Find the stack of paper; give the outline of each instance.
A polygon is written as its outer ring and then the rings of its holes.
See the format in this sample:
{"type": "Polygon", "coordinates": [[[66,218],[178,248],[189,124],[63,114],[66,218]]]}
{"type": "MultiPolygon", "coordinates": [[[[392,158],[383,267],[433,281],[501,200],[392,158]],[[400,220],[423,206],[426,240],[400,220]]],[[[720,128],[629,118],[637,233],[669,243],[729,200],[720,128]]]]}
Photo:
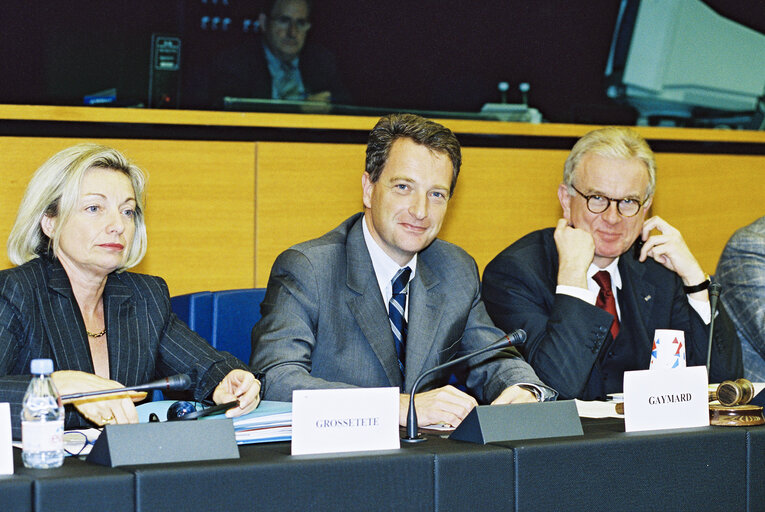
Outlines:
{"type": "MultiPolygon", "coordinates": [[[[291,441],[292,435],[292,404],[288,402],[262,401],[255,410],[241,417],[233,418],[233,422],[237,443],[242,444],[287,441],[291,441]]],[[[148,422],[150,413],[155,413],[161,421],[165,421],[168,407],[175,402],[167,400],[143,404],[137,407],[140,423],[148,422]]],[[[202,417],[201,420],[213,420],[226,418],[225,413],[221,412],[216,414],[202,417]]]]}
{"type": "Polygon", "coordinates": [[[292,403],[286,402],[262,401],[255,410],[243,416],[234,419],[234,425],[237,444],[245,444],[284,441],[290,441],[292,437],[292,403]]]}

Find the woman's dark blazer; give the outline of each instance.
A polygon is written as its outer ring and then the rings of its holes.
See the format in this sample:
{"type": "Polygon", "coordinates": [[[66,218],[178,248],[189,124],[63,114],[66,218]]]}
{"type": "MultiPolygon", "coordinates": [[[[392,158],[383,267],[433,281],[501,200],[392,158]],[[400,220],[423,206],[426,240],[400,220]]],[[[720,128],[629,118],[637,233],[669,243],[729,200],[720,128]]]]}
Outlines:
{"type": "MultiPolygon", "coordinates": [[[[191,379],[194,399],[200,400],[208,397],[225,375],[235,368],[247,369],[246,365],[228,353],[217,351],[172,313],[167,285],[161,278],[129,272],[109,274],[103,295],[105,322],[107,330],[110,378],[126,386],[138,385],[179,373],[187,373],[191,379]]],[[[0,402],[10,402],[14,438],[20,438],[20,418],[22,399],[30,379],[30,360],[37,358],[53,359],[55,370],[77,370],[90,373],[94,372],[84,323],[66,272],[57,260],[46,257],[38,257],[18,267],[0,271],[0,402]]],[[[92,425],[71,406],[67,406],[66,429],[92,425]]]]}

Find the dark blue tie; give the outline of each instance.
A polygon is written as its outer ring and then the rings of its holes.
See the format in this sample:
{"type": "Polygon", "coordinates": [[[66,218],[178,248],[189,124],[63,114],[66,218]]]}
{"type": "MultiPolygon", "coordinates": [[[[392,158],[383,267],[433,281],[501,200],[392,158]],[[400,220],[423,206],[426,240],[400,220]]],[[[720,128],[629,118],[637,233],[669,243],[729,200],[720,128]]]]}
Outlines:
{"type": "Polygon", "coordinates": [[[404,374],[405,349],[407,330],[407,323],[404,317],[404,313],[406,304],[406,287],[408,283],[411,272],[411,268],[407,267],[398,271],[392,281],[392,296],[389,302],[389,317],[394,338],[399,365],[402,375],[404,374]]]}
{"type": "Polygon", "coordinates": [[[290,63],[283,63],[282,61],[281,65],[283,73],[281,79],[277,81],[277,93],[279,97],[278,99],[291,100],[300,100],[304,99],[301,93],[301,82],[299,78],[299,74],[298,68],[290,63]]]}

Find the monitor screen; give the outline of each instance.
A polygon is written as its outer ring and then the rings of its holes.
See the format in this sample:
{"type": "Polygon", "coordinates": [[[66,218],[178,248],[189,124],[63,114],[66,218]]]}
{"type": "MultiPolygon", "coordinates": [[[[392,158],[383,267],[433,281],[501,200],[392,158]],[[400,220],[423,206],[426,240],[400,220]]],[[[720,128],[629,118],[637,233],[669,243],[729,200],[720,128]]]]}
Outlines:
{"type": "Polygon", "coordinates": [[[765,92],[765,35],[721,16],[700,0],[622,0],[606,69],[607,91],[609,97],[628,103],[638,110],[643,120],[652,116],[681,117],[694,117],[703,109],[728,112],[754,112],[758,100],[765,92]]]}

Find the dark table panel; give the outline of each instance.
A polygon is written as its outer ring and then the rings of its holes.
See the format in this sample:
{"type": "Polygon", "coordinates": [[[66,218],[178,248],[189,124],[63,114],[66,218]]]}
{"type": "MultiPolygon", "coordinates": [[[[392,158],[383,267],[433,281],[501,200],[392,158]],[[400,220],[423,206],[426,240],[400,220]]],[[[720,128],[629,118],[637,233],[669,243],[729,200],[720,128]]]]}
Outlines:
{"type": "Polygon", "coordinates": [[[765,426],[748,428],[748,459],[749,464],[748,469],[748,506],[746,509],[748,512],[765,511],[765,426]]]}
{"type": "Polygon", "coordinates": [[[254,511],[294,510],[333,511],[367,508],[373,510],[417,511],[434,509],[433,455],[425,451],[397,450],[346,454],[291,456],[289,442],[276,444],[240,446],[240,460],[135,467],[137,511],[161,511],[181,508],[185,511],[219,510],[254,511]]]}
{"type": "Polygon", "coordinates": [[[694,510],[715,511],[746,510],[746,430],[715,427],[689,429],[628,433],[591,432],[582,437],[500,443],[514,449],[516,456],[516,502],[518,511],[571,510],[694,510]]]}
{"type": "Polygon", "coordinates": [[[747,429],[708,428],[632,433],[624,433],[622,420],[583,420],[585,436],[542,440],[527,440],[482,446],[430,436],[427,442],[402,446],[402,450],[291,457],[289,443],[241,446],[239,460],[157,465],[111,469],[68,458],[62,468],[51,470],[28,470],[22,467],[19,450],[14,451],[16,474],[0,478],[0,511],[23,510],[84,511],[215,510],[255,511],[262,510],[396,510],[513,510],[705,510],[765,511],[765,426],[747,429]]]}
{"type": "Polygon", "coordinates": [[[130,512],[135,510],[134,491],[134,476],[127,471],[90,464],[73,457],[67,457],[62,467],[54,469],[36,470],[25,468],[21,460],[21,451],[14,448],[15,475],[34,480],[32,496],[35,511],[73,510],[79,512],[130,512]]]}
{"type": "MultiPolygon", "coordinates": [[[[0,476],[0,509],[4,512],[26,512],[32,510],[32,497],[33,479],[26,477],[15,475],[0,476]]],[[[14,459],[14,469],[18,474],[18,468],[14,459]]]]}
{"type": "Polygon", "coordinates": [[[513,452],[505,447],[475,444],[450,440],[436,436],[429,436],[426,442],[413,445],[401,445],[406,449],[430,452],[434,455],[435,503],[435,511],[479,510],[485,512],[496,510],[514,510],[514,483],[513,452]]]}

